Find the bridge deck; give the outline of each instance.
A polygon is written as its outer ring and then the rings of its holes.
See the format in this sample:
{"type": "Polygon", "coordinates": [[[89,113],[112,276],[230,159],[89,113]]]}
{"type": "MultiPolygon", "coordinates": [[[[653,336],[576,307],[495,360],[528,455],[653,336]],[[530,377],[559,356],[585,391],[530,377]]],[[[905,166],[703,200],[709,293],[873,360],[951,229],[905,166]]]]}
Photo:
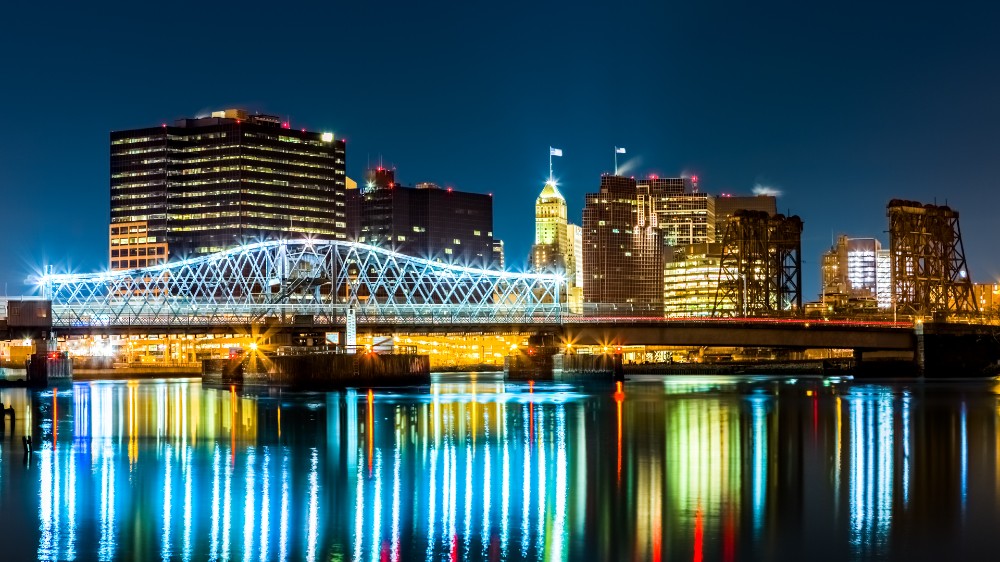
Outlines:
{"type": "MultiPolygon", "coordinates": [[[[600,318],[571,317],[559,322],[550,319],[531,322],[502,321],[478,323],[454,322],[443,316],[439,321],[358,321],[358,333],[450,335],[552,333],[559,342],[577,345],[644,345],[847,349],[870,350],[914,350],[916,340],[912,326],[908,323],[831,321],[788,319],[726,319],[678,320],[646,317],[600,318]]],[[[119,325],[98,327],[72,326],[53,328],[62,335],[202,334],[308,332],[343,331],[344,323],[278,323],[272,321],[254,324],[144,326],[140,325],[123,326],[119,325]]]]}

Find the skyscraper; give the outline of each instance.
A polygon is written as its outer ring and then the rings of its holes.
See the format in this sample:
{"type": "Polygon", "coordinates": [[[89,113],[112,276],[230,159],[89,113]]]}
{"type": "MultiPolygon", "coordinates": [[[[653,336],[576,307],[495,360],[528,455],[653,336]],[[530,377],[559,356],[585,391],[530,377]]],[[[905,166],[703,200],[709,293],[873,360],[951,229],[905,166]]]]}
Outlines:
{"type": "Polygon", "coordinates": [[[714,198],[715,240],[721,242],[724,235],[726,220],[738,210],[765,211],[770,215],[777,215],[776,197],[772,195],[764,195],[742,196],[727,194],[722,194],[714,198]]]}
{"type": "Polygon", "coordinates": [[[589,303],[608,304],[608,313],[631,314],[662,314],[663,296],[662,243],[656,215],[651,204],[649,185],[640,190],[635,179],[618,176],[606,175],[601,177],[600,192],[587,194],[583,215],[583,238],[584,302],[589,303]]]}
{"type": "Polygon", "coordinates": [[[540,271],[565,271],[570,265],[566,263],[566,255],[568,247],[568,225],[566,201],[554,183],[550,181],[545,184],[536,201],[535,210],[535,242],[532,248],[531,263],[533,269],[540,271]]]}
{"type": "Polygon", "coordinates": [[[639,209],[649,206],[656,226],[660,229],[663,244],[669,248],[714,241],[715,222],[714,217],[714,199],[707,194],[698,192],[696,182],[691,178],[663,178],[656,176],[650,176],[644,179],[637,179],[637,204],[639,209]]]}
{"type": "Polygon", "coordinates": [[[720,281],[722,249],[722,243],[700,243],[672,249],[664,266],[664,313],[666,317],[706,317],[714,314],[727,315],[733,307],[728,303],[722,303],[723,310],[715,310],[715,303],[720,281]]]}
{"type": "Polygon", "coordinates": [[[566,283],[566,291],[561,297],[561,302],[567,303],[572,311],[580,311],[583,296],[582,281],[581,231],[579,226],[567,223],[567,203],[554,182],[550,180],[544,186],[536,201],[535,226],[535,243],[532,247],[530,261],[533,270],[541,272],[557,272],[565,275],[566,283]]]}
{"type": "Polygon", "coordinates": [[[502,242],[493,238],[493,211],[491,195],[458,191],[451,188],[444,189],[432,183],[419,183],[413,187],[402,186],[395,180],[395,170],[380,167],[369,171],[363,186],[349,192],[349,206],[352,210],[350,232],[356,241],[393,250],[407,255],[471,267],[498,268],[502,263],[502,242]]]}
{"type": "Polygon", "coordinates": [[[148,256],[151,247],[158,257],[189,257],[215,252],[243,243],[261,240],[313,236],[332,239],[346,239],[345,144],[331,133],[292,129],[275,116],[250,114],[242,109],[215,112],[209,117],[176,120],[174,124],[110,133],[110,260],[113,270],[154,264],[148,256]]]}
{"type": "Polygon", "coordinates": [[[883,250],[880,241],[874,238],[851,238],[840,234],[835,245],[822,256],[822,274],[824,298],[845,307],[855,310],[872,309],[887,309],[892,307],[890,262],[888,250],[883,250]]]}

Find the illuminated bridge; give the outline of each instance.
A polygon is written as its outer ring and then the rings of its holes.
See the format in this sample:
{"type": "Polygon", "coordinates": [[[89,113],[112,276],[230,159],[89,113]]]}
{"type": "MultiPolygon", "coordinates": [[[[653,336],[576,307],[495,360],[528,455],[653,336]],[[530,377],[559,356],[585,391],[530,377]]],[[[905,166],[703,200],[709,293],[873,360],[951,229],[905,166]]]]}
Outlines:
{"type": "Polygon", "coordinates": [[[207,256],[140,269],[89,274],[46,274],[34,280],[41,286],[43,297],[52,301],[53,329],[63,334],[72,333],[212,329],[238,326],[275,325],[345,326],[350,309],[356,314],[357,324],[396,327],[436,325],[554,325],[560,323],[560,289],[565,280],[559,275],[508,272],[464,267],[403,255],[381,248],[350,242],[301,239],[250,244],[207,256]]]}
{"type": "Polygon", "coordinates": [[[304,240],[253,243],[216,254],[142,269],[88,274],[47,274],[36,279],[44,297],[52,302],[52,327],[59,335],[220,333],[295,330],[316,332],[344,330],[352,313],[358,332],[461,335],[491,333],[548,333],[564,343],[606,345],[610,343],[766,347],[814,347],[866,349],[914,349],[914,335],[910,323],[830,321],[783,318],[667,319],[621,305],[588,305],[582,310],[572,310],[559,300],[564,281],[560,275],[509,272],[470,268],[402,255],[385,249],[351,242],[304,240]]]}

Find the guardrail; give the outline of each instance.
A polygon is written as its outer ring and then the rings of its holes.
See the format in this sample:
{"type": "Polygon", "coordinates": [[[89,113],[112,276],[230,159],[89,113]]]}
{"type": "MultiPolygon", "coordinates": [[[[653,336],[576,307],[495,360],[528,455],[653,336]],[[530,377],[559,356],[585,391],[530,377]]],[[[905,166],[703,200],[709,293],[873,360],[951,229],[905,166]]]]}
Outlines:
{"type": "Polygon", "coordinates": [[[279,346],[276,351],[276,355],[300,355],[333,354],[339,355],[346,354],[353,354],[358,355],[372,353],[383,355],[417,355],[417,346],[411,345],[373,346],[369,345],[323,345],[321,346],[279,346]]]}

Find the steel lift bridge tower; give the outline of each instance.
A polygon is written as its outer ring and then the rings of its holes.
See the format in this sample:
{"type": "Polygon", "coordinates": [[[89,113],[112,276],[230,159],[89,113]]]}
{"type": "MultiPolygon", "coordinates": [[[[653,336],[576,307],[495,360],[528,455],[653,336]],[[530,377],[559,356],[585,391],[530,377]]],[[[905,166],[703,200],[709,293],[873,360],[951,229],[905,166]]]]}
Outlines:
{"type": "Polygon", "coordinates": [[[949,207],[895,199],[888,203],[889,232],[893,303],[898,313],[921,316],[940,315],[965,315],[979,313],[966,261],[959,223],[959,213],[949,207]]]}
{"type": "Polygon", "coordinates": [[[88,274],[46,274],[32,280],[42,287],[43,297],[52,300],[53,329],[119,328],[172,328],[183,329],[266,324],[289,324],[307,317],[311,325],[345,326],[349,312],[360,323],[390,327],[460,324],[556,324],[560,322],[560,290],[565,281],[561,275],[486,270],[436,262],[354,242],[301,239],[248,244],[215,254],[141,269],[88,274]]]}
{"type": "Polygon", "coordinates": [[[801,237],[803,223],[798,216],[771,215],[765,211],[738,210],[727,221],[723,241],[718,285],[713,308],[713,316],[730,316],[743,317],[800,314],[802,310],[801,273],[801,237]]]}

